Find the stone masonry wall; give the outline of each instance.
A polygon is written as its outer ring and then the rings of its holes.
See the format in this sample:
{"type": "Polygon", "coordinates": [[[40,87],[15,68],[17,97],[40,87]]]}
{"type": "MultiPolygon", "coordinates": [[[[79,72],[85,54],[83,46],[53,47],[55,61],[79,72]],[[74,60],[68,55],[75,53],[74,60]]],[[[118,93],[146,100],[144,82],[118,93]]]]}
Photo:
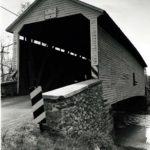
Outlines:
{"type": "Polygon", "coordinates": [[[14,96],[18,93],[16,93],[17,87],[17,82],[16,81],[13,81],[9,82],[1,83],[1,96],[3,97],[10,96],[14,96]]]}
{"type": "Polygon", "coordinates": [[[44,101],[46,112],[46,119],[48,127],[65,135],[78,138],[81,136],[85,136],[93,140],[95,141],[93,142],[101,145],[102,146],[103,141],[107,142],[108,141],[104,138],[109,136],[113,127],[112,118],[109,112],[109,111],[108,107],[104,106],[102,95],[102,85],[101,83],[90,87],[82,92],[75,95],[66,99],[60,99],[56,100],[44,99],[44,101]]]}

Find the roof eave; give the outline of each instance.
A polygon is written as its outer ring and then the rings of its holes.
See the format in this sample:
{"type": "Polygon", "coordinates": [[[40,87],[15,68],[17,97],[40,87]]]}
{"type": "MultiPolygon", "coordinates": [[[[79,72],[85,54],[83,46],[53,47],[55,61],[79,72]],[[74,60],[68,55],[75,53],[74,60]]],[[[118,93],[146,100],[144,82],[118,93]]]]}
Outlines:
{"type": "Polygon", "coordinates": [[[19,17],[16,17],[18,18],[14,20],[6,29],[7,32],[13,33],[13,29],[16,24],[24,17],[31,11],[33,7],[37,5],[40,1],[41,0],[37,0],[33,2],[19,17]]]}
{"type": "Polygon", "coordinates": [[[78,0],[71,0],[74,1],[76,3],[83,5],[95,11],[97,11],[103,13],[104,11],[104,10],[95,6],[89,4],[85,2],[78,0]]]}
{"type": "Polygon", "coordinates": [[[108,14],[105,10],[103,13],[103,14],[106,18],[107,17],[110,22],[115,26],[115,30],[119,32],[127,42],[131,47],[132,45],[132,47],[137,55],[139,59],[139,60],[143,67],[147,67],[147,65],[143,58],[136,48],[135,47],[127,37],[118,26],[117,24],[116,26],[116,24],[113,20],[108,14]]]}

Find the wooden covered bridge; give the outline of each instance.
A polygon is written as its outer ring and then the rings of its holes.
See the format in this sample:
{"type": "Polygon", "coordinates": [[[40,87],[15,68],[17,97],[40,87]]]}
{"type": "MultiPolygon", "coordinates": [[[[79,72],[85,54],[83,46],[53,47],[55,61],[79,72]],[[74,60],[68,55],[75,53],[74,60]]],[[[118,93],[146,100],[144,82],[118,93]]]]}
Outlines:
{"type": "Polygon", "coordinates": [[[43,90],[44,92],[71,84],[95,78],[103,81],[103,88],[106,99],[119,100],[135,96],[140,96],[145,94],[144,75],[144,69],[146,64],[136,49],[105,11],[103,10],[77,0],[66,0],[62,1],[58,0],[53,1],[47,0],[39,1],[41,0],[36,0],[31,6],[10,25],[6,30],[14,34],[14,66],[18,72],[18,92],[22,94],[29,94],[29,88],[33,86],[42,85],[43,90]]]}
{"type": "Polygon", "coordinates": [[[112,104],[125,99],[137,96],[145,96],[145,81],[144,70],[147,65],[137,50],[116,24],[105,11],[101,9],[77,0],[36,0],[31,6],[10,25],[6,30],[14,34],[14,66],[18,72],[18,85],[17,91],[21,94],[29,94],[29,88],[36,86],[41,85],[44,93],[43,96],[46,99],[65,99],[80,94],[81,97],[89,94],[89,98],[92,92],[94,92],[98,100],[101,97],[106,104],[112,104]],[[85,92],[85,90],[92,88],[91,93],[85,92]],[[103,92],[99,95],[100,88],[103,92]],[[82,95],[82,92],[87,93],[82,95]],[[69,87],[63,87],[69,85],[69,87]]]}

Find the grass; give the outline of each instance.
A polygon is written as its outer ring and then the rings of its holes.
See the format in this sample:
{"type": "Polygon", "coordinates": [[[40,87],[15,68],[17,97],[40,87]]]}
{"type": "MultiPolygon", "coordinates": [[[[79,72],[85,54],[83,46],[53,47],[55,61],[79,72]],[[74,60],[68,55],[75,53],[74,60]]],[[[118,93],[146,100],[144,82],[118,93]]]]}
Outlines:
{"type": "MultiPolygon", "coordinates": [[[[94,145],[92,142],[92,137],[85,136],[85,135],[81,137],[78,137],[78,139],[72,138],[69,137],[69,138],[61,136],[55,136],[55,134],[50,134],[46,132],[40,132],[39,128],[34,124],[29,123],[23,126],[18,129],[11,131],[12,130],[8,131],[9,130],[2,131],[1,140],[2,144],[1,145],[1,149],[4,150],[97,150],[95,149],[94,149],[94,145]]],[[[145,149],[140,149],[129,147],[117,147],[113,144],[111,138],[104,135],[103,134],[103,139],[100,139],[99,143],[104,147],[99,150],[143,150],[145,149]]]]}
{"type": "MultiPolygon", "coordinates": [[[[78,137],[78,139],[72,138],[69,137],[69,138],[61,136],[53,136],[56,134],[50,134],[46,132],[40,132],[39,128],[35,124],[27,123],[27,124],[13,131],[10,131],[6,130],[2,132],[1,140],[2,142],[1,149],[4,150],[94,150],[94,144],[90,141],[92,141],[92,137],[90,137],[90,138],[86,136],[78,137]]],[[[103,134],[103,139],[100,139],[100,146],[101,144],[105,147],[101,149],[103,150],[126,150],[126,148],[117,148],[112,142],[109,137],[105,137],[103,134]]]]}
{"type": "Polygon", "coordinates": [[[80,142],[73,139],[61,137],[57,137],[51,136],[47,133],[45,132],[41,133],[39,129],[35,124],[26,124],[26,125],[12,132],[10,131],[4,131],[3,130],[1,139],[2,143],[2,150],[90,150],[88,147],[88,145],[81,143],[80,142]]]}
{"type": "Polygon", "coordinates": [[[139,148],[127,147],[125,147],[121,150],[145,150],[147,149],[139,148]]]}

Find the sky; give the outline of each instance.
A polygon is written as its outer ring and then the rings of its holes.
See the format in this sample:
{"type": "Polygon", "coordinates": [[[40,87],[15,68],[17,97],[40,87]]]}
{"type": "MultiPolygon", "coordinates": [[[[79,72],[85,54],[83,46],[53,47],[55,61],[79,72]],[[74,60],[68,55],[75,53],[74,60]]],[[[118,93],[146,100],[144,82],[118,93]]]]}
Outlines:
{"type": "MultiPolygon", "coordinates": [[[[96,6],[107,11],[107,12],[116,23],[121,29],[133,44],[137,49],[142,56],[149,67],[147,69],[147,74],[149,74],[150,76],[150,0],[81,0],[83,1],[96,6]]],[[[8,35],[11,36],[11,35],[5,32],[6,27],[16,19],[16,16],[0,8],[0,31],[1,35],[0,38],[5,40],[5,41],[9,40],[8,35]]],[[[19,12],[21,3],[28,1],[32,2],[35,0],[0,0],[0,6],[6,7],[8,9],[15,13],[19,12]]]]}

